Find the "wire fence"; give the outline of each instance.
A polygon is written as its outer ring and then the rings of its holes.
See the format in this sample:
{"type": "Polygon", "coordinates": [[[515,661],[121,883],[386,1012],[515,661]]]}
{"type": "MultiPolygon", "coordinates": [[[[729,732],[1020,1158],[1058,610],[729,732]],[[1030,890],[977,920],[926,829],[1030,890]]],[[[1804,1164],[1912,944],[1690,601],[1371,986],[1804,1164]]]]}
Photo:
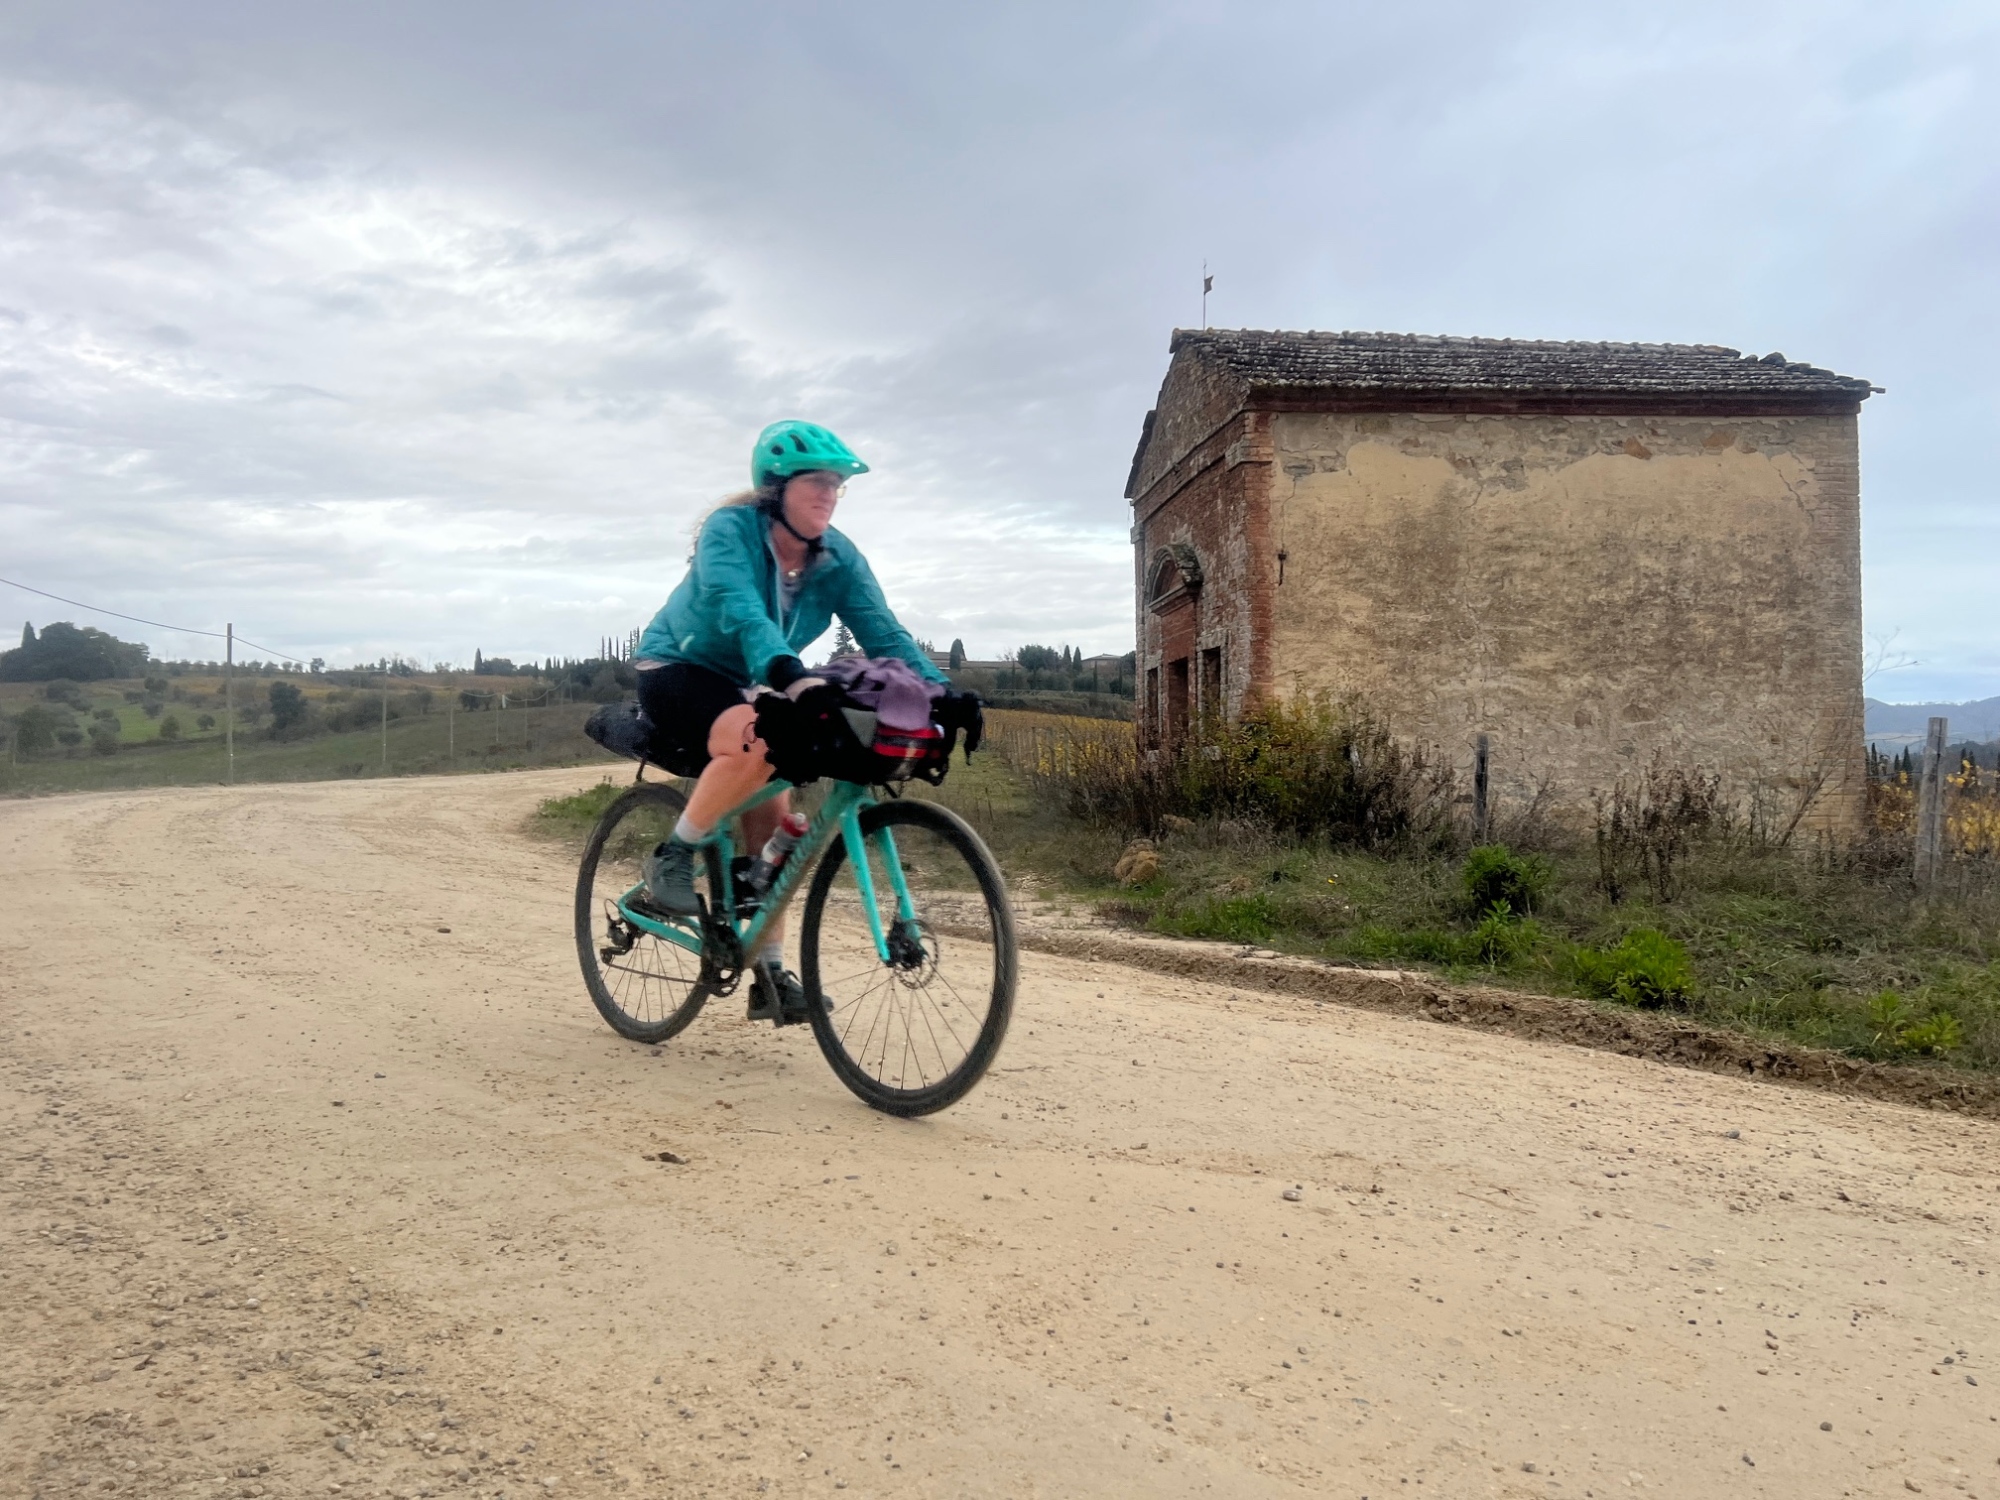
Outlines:
{"type": "MultiPolygon", "coordinates": [[[[253,641],[237,632],[232,621],[220,631],[166,622],[100,606],[0,576],[0,583],[21,591],[99,615],[189,636],[223,641],[225,650],[220,664],[223,687],[222,720],[225,781],[233,784],[236,778],[238,716],[236,682],[239,672],[238,647],[264,652],[265,661],[286,663],[318,676],[324,664],[300,658],[253,641]]],[[[454,763],[458,755],[457,712],[489,710],[495,714],[564,705],[575,699],[569,682],[558,680],[537,690],[456,688],[446,694],[446,763],[454,763]]],[[[400,716],[391,712],[391,696],[396,678],[411,673],[402,660],[385,660],[380,665],[336,669],[343,675],[380,676],[380,769],[387,774],[391,763],[391,725],[400,716]]],[[[18,764],[18,733],[7,733],[10,766],[18,764]]],[[[501,720],[496,716],[492,745],[501,745],[501,720]]]]}

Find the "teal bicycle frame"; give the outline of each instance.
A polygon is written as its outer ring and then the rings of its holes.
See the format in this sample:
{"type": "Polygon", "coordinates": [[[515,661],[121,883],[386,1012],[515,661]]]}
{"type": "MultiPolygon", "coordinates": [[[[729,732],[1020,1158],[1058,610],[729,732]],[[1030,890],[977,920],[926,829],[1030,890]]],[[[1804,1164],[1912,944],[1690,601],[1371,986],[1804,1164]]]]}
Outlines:
{"type": "MultiPolygon", "coordinates": [[[[754,953],[767,927],[782,913],[803,878],[838,833],[854,873],[871,937],[881,962],[891,963],[891,951],[876,900],[875,885],[859,820],[862,813],[878,801],[869,786],[835,781],[822,808],[747,921],[738,918],[733,866],[736,852],[729,831],[737,817],[791,789],[791,783],[775,779],[756,794],[729,811],[701,847],[714,849],[720,862],[722,917],[735,931],[743,954],[754,953]]],[[[633,907],[633,899],[644,894],[644,885],[634,886],[618,899],[619,916],[633,927],[699,955],[704,951],[700,926],[661,920],[633,907]]],[[[881,828],[872,837],[894,890],[898,925],[911,940],[922,944],[915,909],[889,828],[881,828]]]]}

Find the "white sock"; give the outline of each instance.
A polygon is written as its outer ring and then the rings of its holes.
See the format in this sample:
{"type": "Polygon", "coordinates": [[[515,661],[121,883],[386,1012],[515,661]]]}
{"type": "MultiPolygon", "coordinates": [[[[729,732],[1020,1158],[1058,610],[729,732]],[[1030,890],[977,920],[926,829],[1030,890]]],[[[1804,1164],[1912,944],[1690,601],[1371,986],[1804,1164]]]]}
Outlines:
{"type": "Polygon", "coordinates": [[[766,940],[753,954],[753,963],[782,969],[785,965],[782,940],[766,940]]]}
{"type": "Polygon", "coordinates": [[[683,842],[690,845],[698,844],[707,838],[710,831],[695,824],[684,813],[678,820],[673,830],[673,836],[683,842]]]}

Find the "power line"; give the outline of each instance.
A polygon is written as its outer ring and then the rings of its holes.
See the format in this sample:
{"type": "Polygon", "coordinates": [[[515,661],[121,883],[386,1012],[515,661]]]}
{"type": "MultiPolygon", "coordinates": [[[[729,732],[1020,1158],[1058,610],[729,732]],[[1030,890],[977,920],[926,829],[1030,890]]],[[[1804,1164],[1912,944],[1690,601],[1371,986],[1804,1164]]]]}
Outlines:
{"type": "MultiPolygon", "coordinates": [[[[175,625],[134,616],[78,601],[8,579],[0,577],[0,582],[43,597],[108,616],[180,633],[223,639],[228,639],[226,633],[175,625]]],[[[268,653],[278,659],[301,665],[309,665],[303,659],[295,658],[249,641],[239,634],[234,637],[237,642],[268,653]]]]}
{"type": "Polygon", "coordinates": [[[259,650],[267,652],[279,659],[303,666],[310,666],[302,659],[289,657],[283,653],[276,652],[271,648],[260,646],[238,633],[234,638],[238,646],[247,645],[259,650]]]}
{"type": "Polygon", "coordinates": [[[225,638],[225,633],[179,626],[133,616],[75,600],[8,579],[0,578],[1,583],[63,603],[113,617],[181,633],[213,637],[218,639],[225,638]]]}

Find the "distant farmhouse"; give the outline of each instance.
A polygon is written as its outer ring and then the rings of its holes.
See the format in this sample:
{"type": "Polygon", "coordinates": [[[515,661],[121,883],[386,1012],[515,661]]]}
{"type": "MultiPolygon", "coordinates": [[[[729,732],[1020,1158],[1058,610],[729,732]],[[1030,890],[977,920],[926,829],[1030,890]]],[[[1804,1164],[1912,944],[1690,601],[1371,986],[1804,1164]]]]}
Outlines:
{"type": "Polygon", "coordinates": [[[1862,668],[1857,415],[1874,386],[1802,363],[1711,346],[1564,343],[1359,333],[1177,330],[1156,410],[1147,414],[1125,493],[1133,505],[1141,732],[1153,746],[1178,741],[1210,714],[1233,719],[1252,701],[1302,690],[1365,696],[1400,734],[1468,766],[1477,734],[1490,734],[1495,795],[1525,796],[1541,782],[1572,805],[1654,759],[1720,772],[1731,790],[1814,829],[1857,828],[1862,807],[1862,668]]]}

